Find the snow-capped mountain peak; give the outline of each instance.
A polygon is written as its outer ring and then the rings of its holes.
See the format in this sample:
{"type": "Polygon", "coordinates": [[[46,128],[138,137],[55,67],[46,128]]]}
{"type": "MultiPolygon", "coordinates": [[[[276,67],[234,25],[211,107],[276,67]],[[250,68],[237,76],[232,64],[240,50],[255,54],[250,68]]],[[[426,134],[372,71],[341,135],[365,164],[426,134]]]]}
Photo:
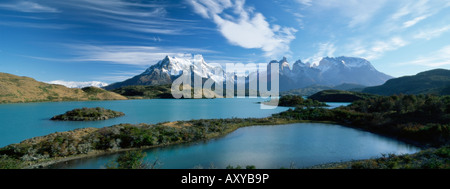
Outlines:
{"type": "MultiPolygon", "coordinates": [[[[280,62],[280,79],[280,90],[287,90],[300,88],[312,85],[325,85],[332,86],[344,83],[356,83],[361,85],[370,86],[381,84],[392,77],[377,71],[370,62],[362,58],[350,57],[343,57],[325,57],[314,63],[305,63],[299,60],[294,63],[291,70],[286,69],[288,64],[285,58],[280,62]]],[[[274,63],[277,61],[273,61],[270,63],[274,63]]]]}
{"type": "Polygon", "coordinates": [[[222,67],[217,66],[213,66],[205,62],[205,61],[202,55],[195,55],[191,57],[173,57],[167,56],[156,64],[147,69],[143,74],[151,74],[156,71],[161,72],[158,74],[167,74],[172,77],[176,77],[181,75],[185,71],[191,72],[204,78],[217,78],[216,75],[223,71],[222,67]]]}
{"type": "Polygon", "coordinates": [[[328,70],[334,70],[338,68],[336,67],[341,67],[349,69],[352,69],[365,67],[368,69],[375,70],[375,69],[370,62],[363,58],[349,57],[342,56],[340,57],[333,58],[329,57],[322,58],[322,59],[318,64],[314,64],[310,67],[312,67],[316,68],[324,72],[328,70]]]}
{"type": "MultiPolygon", "coordinates": [[[[270,62],[267,66],[266,74],[261,74],[261,69],[258,75],[269,76],[271,71],[270,67],[272,64],[279,63],[280,87],[282,91],[301,88],[313,85],[321,85],[332,86],[339,85],[343,83],[353,83],[368,86],[372,86],[381,84],[392,77],[377,71],[370,62],[362,58],[342,57],[333,58],[325,57],[320,60],[317,64],[305,63],[299,60],[294,63],[291,70],[288,61],[285,57],[279,61],[275,60],[270,62]]],[[[110,85],[105,89],[113,89],[130,85],[163,85],[170,84],[186,71],[194,76],[199,76],[205,79],[211,79],[217,82],[229,81],[234,83],[239,73],[228,73],[224,71],[220,65],[218,66],[212,64],[208,64],[201,55],[186,57],[174,57],[166,56],[165,58],[149,68],[143,73],[125,81],[110,85]]]]}
{"type": "Polygon", "coordinates": [[[100,88],[108,86],[108,84],[103,82],[97,81],[79,82],[75,81],[71,81],[55,80],[56,81],[51,81],[46,83],[52,84],[56,84],[65,86],[69,88],[78,88],[91,87],[91,86],[100,88]]]}

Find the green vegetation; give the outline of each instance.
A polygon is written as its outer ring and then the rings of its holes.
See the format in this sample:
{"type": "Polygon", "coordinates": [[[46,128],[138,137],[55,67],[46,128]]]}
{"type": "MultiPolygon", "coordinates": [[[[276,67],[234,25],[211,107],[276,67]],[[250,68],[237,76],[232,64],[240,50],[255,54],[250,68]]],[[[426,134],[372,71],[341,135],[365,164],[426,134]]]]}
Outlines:
{"type": "Polygon", "coordinates": [[[55,85],[39,82],[31,78],[18,76],[5,73],[0,73],[0,103],[20,103],[31,102],[76,101],[99,100],[126,100],[127,98],[118,94],[94,87],[89,87],[81,89],[74,89],[59,85],[55,85]]]}
{"type": "Polygon", "coordinates": [[[183,121],[162,123],[150,125],[146,124],[133,125],[131,124],[122,124],[99,129],[95,128],[78,129],[71,131],[51,134],[26,140],[18,144],[12,144],[0,149],[0,154],[11,160],[23,162],[22,166],[27,165],[35,165],[41,163],[72,156],[87,155],[100,152],[111,152],[126,149],[146,148],[206,140],[227,134],[241,127],[257,125],[272,125],[294,123],[295,121],[273,118],[256,118],[242,119],[235,118],[231,119],[221,119],[201,120],[183,121]]]}
{"type": "MultiPolygon", "coordinates": [[[[230,165],[229,165],[224,169],[243,169],[243,167],[242,167],[239,165],[238,165],[235,167],[234,167],[230,165]]],[[[255,169],[257,168],[253,165],[248,165],[244,168],[247,169],[255,169]]]]}
{"type": "Polygon", "coordinates": [[[80,89],[89,95],[96,95],[104,92],[106,91],[100,88],[94,87],[87,87],[80,89]]]}
{"type": "MultiPolygon", "coordinates": [[[[140,85],[136,85],[132,86],[125,86],[117,89],[113,89],[112,91],[121,95],[126,96],[129,98],[142,99],[172,99],[174,98],[171,92],[171,85],[146,85],[148,86],[140,85]]],[[[196,89],[190,87],[190,86],[186,86],[191,89],[191,97],[194,98],[194,93],[197,92],[202,92],[202,98],[205,98],[205,94],[208,94],[209,96],[213,96],[214,92],[210,90],[202,89],[196,89]]],[[[183,85],[181,85],[179,89],[183,89],[183,85]]]]}
{"type": "Polygon", "coordinates": [[[434,70],[428,71],[420,73],[414,76],[407,76],[389,80],[384,84],[380,86],[364,88],[363,92],[367,93],[383,95],[406,94],[425,94],[446,95],[450,95],[450,70],[440,69],[436,69],[434,70]]]}
{"type": "Polygon", "coordinates": [[[333,86],[327,86],[315,85],[303,88],[290,90],[289,91],[281,92],[280,95],[282,96],[289,95],[306,96],[310,96],[321,91],[326,90],[343,90],[350,91],[361,92],[366,86],[355,84],[354,84],[345,83],[340,85],[332,87],[333,86]]]}
{"type": "Polygon", "coordinates": [[[400,95],[387,97],[381,96],[369,99],[357,101],[346,107],[341,107],[334,109],[312,108],[298,108],[274,115],[275,118],[283,118],[297,120],[329,121],[362,129],[373,132],[387,135],[424,145],[439,146],[450,144],[450,96],[442,96],[442,97],[427,95],[400,95]]]}
{"type": "MultiPolygon", "coordinates": [[[[95,128],[79,129],[71,131],[51,134],[46,136],[29,139],[17,144],[12,144],[0,149],[0,166],[7,168],[21,168],[68,157],[118,151],[121,150],[149,148],[175,144],[209,140],[213,138],[223,136],[241,127],[257,125],[275,125],[311,121],[335,123],[393,137],[425,147],[435,147],[440,148],[435,150],[430,149],[413,155],[397,156],[390,155],[379,159],[356,162],[345,168],[449,168],[449,148],[444,146],[450,145],[450,96],[416,95],[397,95],[393,96],[378,96],[353,102],[350,106],[330,109],[304,105],[281,113],[275,114],[268,118],[224,119],[197,120],[135,125],[129,124],[122,124],[99,129],[95,128]]],[[[284,98],[287,103],[304,104],[306,100],[302,101],[299,97],[292,96],[284,98]]],[[[141,156],[129,154],[120,160],[130,160],[129,162],[136,162],[141,156]]],[[[121,164],[126,165],[136,165],[133,163],[121,164]]],[[[121,166],[117,160],[117,169],[121,166]]]]}
{"type": "Polygon", "coordinates": [[[325,168],[332,169],[450,169],[450,146],[447,146],[436,149],[428,149],[414,154],[408,155],[403,155],[385,154],[381,158],[365,160],[354,161],[345,163],[338,163],[325,168]]]}
{"type": "Polygon", "coordinates": [[[309,99],[316,100],[322,102],[353,102],[358,100],[362,100],[372,98],[378,96],[376,95],[358,92],[345,91],[337,90],[325,90],[320,92],[319,92],[309,97],[309,99]]]}
{"type": "Polygon", "coordinates": [[[17,159],[11,158],[5,155],[0,155],[0,169],[19,169],[24,166],[21,161],[17,159]]]}
{"type": "Polygon", "coordinates": [[[128,151],[119,155],[119,156],[115,161],[111,162],[106,165],[107,169],[152,169],[157,168],[154,166],[158,165],[159,161],[154,161],[156,162],[152,165],[151,165],[145,162],[144,159],[146,156],[146,154],[139,150],[140,151],[128,151]]]}
{"type": "Polygon", "coordinates": [[[130,98],[144,98],[148,99],[163,98],[173,98],[172,94],[171,93],[171,85],[148,86],[140,85],[136,85],[134,86],[127,86],[116,89],[113,89],[112,91],[121,95],[126,96],[130,98]]]}
{"type": "Polygon", "coordinates": [[[68,121],[89,121],[106,120],[112,118],[120,117],[125,115],[124,113],[111,110],[98,107],[94,108],[87,108],[75,109],[67,112],[63,114],[52,117],[51,120],[68,121]]]}
{"type": "Polygon", "coordinates": [[[329,86],[325,86],[316,85],[312,86],[298,89],[293,89],[288,91],[280,92],[281,97],[282,96],[289,95],[306,96],[309,96],[321,91],[325,90],[329,90],[333,89],[333,88],[329,86]]]}
{"type": "Polygon", "coordinates": [[[294,95],[285,95],[287,96],[282,96],[280,97],[278,105],[280,106],[293,107],[320,107],[327,106],[325,103],[314,100],[308,99],[304,99],[303,97],[294,95]]]}

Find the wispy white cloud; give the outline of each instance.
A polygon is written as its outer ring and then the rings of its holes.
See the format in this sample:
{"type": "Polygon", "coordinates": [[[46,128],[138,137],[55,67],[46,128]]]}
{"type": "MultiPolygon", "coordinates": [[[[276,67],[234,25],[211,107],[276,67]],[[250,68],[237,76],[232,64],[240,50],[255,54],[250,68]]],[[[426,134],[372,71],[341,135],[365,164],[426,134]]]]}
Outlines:
{"type": "Polygon", "coordinates": [[[313,55],[313,56],[306,59],[305,58],[305,62],[308,62],[315,65],[318,65],[321,59],[326,56],[331,57],[333,57],[336,50],[334,43],[328,42],[326,43],[320,43],[316,46],[318,46],[318,50],[316,54],[313,55]]]}
{"type": "Polygon", "coordinates": [[[402,1],[400,6],[402,6],[395,12],[394,12],[390,18],[394,20],[398,20],[405,17],[412,15],[421,15],[427,12],[429,8],[428,4],[428,0],[419,0],[415,1],[402,1]]]}
{"type": "Polygon", "coordinates": [[[353,56],[361,57],[370,60],[374,60],[379,58],[383,56],[385,53],[396,50],[409,44],[404,39],[400,37],[393,37],[385,40],[377,40],[372,42],[368,44],[362,43],[361,41],[357,41],[346,46],[348,55],[353,56]]]}
{"type": "Polygon", "coordinates": [[[76,44],[63,44],[62,47],[69,49],[72,54],[71,57],[65,58],[64,59],[40,57],[28,56],[27,57],[41,60],[67,62],[103,62],[107,63],[128,65],[143,66],[149,66],[155,64],[166,56],[179,56],[177,57],[190,56],[196,53],[217,53],[211,50],[194,48],[172,47],[139,46],[120,46],[98,45],[76,44]]]}
{"type": "Polygon", "coordinates": [[[190,0],[189,2],[192,6],[195,12],[204,18],[212,20],[218,27],[219,31],[231,44],[249,49],[256,48],[263,50],[266,57],[274,58],[276,57],[290,52],[290,42],[295,39],[296,29],[289,27],[282,27],[278,25],[270,25],[262,13],[256,12],[253,8],[245,6],[245,0],[221,0],[217,1],[203,0],[190,0]],[[228,9],[231,9],[231,15],[229,12],[225,13],[223,12],[228,9]]]}
{"type": "MultiPolygon", "coordinates": [[[[199,30],[204,29],[197,22],[189,20],[177,19],[170,18],[167,13],[167,8],[182,6],[178,4],[170,4],[160,1],[134,1],[132,2],[124,0],[67,0],[61,1],[43,0],[38,3],[33,1],[21,1],[16,2],[12,1],[8,3],[0,4],[0,9],[6,9],[23,12],[31,12],[42,13],[40,12],[57,13],[62,17],[66,18],[71,21],[90,23],[94,23],[100,25],[109,27],[115,30],[146,34],[184,35],[189,34],[186,30],[199,30]]],[[[16,26],[31,27],[46,29],[60,29],[46,26],[45,24],[37,23],[34,20],[39,19],[48,18],[47,14],[37,14],[32,17],[24,17],[23,24],[16,26]],[[33,21],[27,20],[32,18],[34,19],[33,21]]]]}
{"type": "Polygon", "coordinates": [[[339,16],[342,16],[348,19],[348,27],[354,27],[363,24],[371,20],[376,14],[385,4],[388,1],[384,0],[357,0],[359,1],[353,0],[313,0],[315,1],[309,0],[297,0],[295,1],[304,6],[306,5],[309,9],[313,10],[317,14],[326,14],[329,12],[338,13],[339,16]]]}
{"type": "Polygon", "coordinates": [[[403,23],[403,27],[406,28],[410,27],[415,25],[421,21],[429,17],[431,15],[422,15],[417,17],[416,17],[410,20],[403,23]]]}
{"type": "Polygon", "coordinates": [[[0,25],[4,26],[13,27],[30,28],[43,29],[47,29],[62,30],[72,28],[78,26],[71,24],[61,24],[43,23],[37,23],[19,22],[10,21],[6,21],[4,22],[0,22],[0,25]]]}
{"type": "Polygon", "coordinates": [[[295,1],[303,5],[307,6],[311,6],[312,4],[312,0],[297,0],[295,1]]]}
{"type": "Polygon", "coordinates": [[[414,36],[415,39],[424,39],[429,40],[440,36],[444,33],[450,31],[450,25],[447,25],[447,26],[425,30],[423,30],[419,32],[415,35],[414,36]]]}
{"type": "Polygon", "coordinates": [[[98,12],[107,14],[116,15],[136,17],[146,17],[165,16],[167,12],[165,9],[168,5],[163,4],[155,2],[151,3],[137,2],[132,2],[121,0],[65,0],[67,1],[49,2],[56,6],[63,7],[68,7],[74,9],[79,9],[88,10],[91,12],[99,13],[98,12]]]}
{"type": "Polygon", "coordinates": [[[36,2],[26,1],[17,1],[7,4],[0,4],[0,9],[5,9],[22,12],[33,13],[55,13],[59,12],[59,10],[55,8],[37,3],[36,2]]]}
{"type": "Polygon", "coordinates": [[[397,64],[399,65],[417,65],[431,67],[435,68],[445,66],[449,66],[450,64],[450,44],[449,46],[445,46],[442,48],[436,51],[431,53],[426,56],[422,56],[414,60],[407,62],[397,64]]]}
{"type": "Polygon", "coordinates": [[[449,7],[445,5],[445,1],[431,0],[427,0],[407,1],[403,0],[398,2],[398,9],[392,14],[388,18],[382,26],[383,27],[388,29],[385,30],[390,32],[397,31],[403,31],[404,29],[412,27],[437,14],[447,7],[449,7]]]}
{"type": "Polygon", "coordinates": [[[187,20],[182,20],[172,19],[168,17],[166,8],[179,5],[173,4],[170,5],[163,2],[132,2],[121,0],[98,0],[94,1],[90,0],[67,0],[65,1],[51,2],[60,7],[68,12],[67,14],[75,14],[79,11],[83,11],[83,15],[73,18],[86,22],[90,22],[115,28],[120,30],[134,32],[158,34],[175,35],[185,34],[184,30],[194,26],[195,22],[187,20]]]}

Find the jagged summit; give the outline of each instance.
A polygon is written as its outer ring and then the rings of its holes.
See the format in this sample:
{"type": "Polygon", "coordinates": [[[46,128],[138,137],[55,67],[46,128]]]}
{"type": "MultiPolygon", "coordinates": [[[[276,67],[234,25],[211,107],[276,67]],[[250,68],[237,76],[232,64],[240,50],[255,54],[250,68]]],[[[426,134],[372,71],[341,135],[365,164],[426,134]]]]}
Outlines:
{"type": "Polygon", "coordinates": [[[158,85],[171,84],[174,80],[182,75],[183,71],[190,72],[192,76],[196,75],[202,78],[207,79],[211,78],[215,81],[223,81],[225,76],[222,67],[218,66],[214,66],[206,63],[202,55],[195,55],[190,57],[173,57],[167,56],[154,65],[150,67],[141,74],[122,82],[115,83],[110,85],[104,88],[109,90],[131,85],[158,85]]]}
{"type": "Polygon", "coordinates": [[[353,83],[368,86],[380,85],[392,77],[380,72],[376,70],[370,62],[362,58],[340,56],[342,57],[324,57],[317,64],[305,63],[298,59],[293,65],[291,70],[289,64],[285,56],[281,61],[272,61],[268,64],[279,63],[280,75],[280,89],[283,91],[293,89],[301,88],[313,85],[321,85],[332,86],[339,85],[343,83],[353,83]]]}
{"type": "MultiPolygon", "coordinates": [[[[298,59],[292,66],[292,70],[286,56],[279,61],[275,60],[269,62],[267,71],[271,72],[269,65],[279,63],[280,85],[280,90],[284,91],[287,90],[301,88],[313,85],[325,85],[332,86],[339,85],[343,83],[353,83],[368,86],[380,85],[392,77],[377,71],[370,62],[362,58],[350,57],[343,56],[334,58],[330,57],[325,57],[317,64],[305,63],[298,59]]],[[[204,79],[212,79],[218,82],[223,82],[229,80],[234,83],[235,76],[225,72],[221,66],[214,66],[207,63],[201,55],[196,55],[189,57],[173,57],[167,56],[141,74],[122,82],[115,83],[106,87],[106,89],[113,89],[130,85],[157,85],[170,84],[184,72],[182,71],[187,71],[194,75],[200,76],[204,79]]],[[[259,75],[265,76],[270,75],[269,73],[259,75]]]]}

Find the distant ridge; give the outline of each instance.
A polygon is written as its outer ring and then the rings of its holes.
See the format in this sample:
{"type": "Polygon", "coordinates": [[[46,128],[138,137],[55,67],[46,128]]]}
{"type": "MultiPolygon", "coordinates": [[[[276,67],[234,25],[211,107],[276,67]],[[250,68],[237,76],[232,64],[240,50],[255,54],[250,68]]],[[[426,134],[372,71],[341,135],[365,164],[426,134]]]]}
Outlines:
{"type": "Polygon", "coordinates": [[[384,84],[380,86],[370,87],[366,88],[361,92],[382,95],[407,94],[427,94],[446,95],[450,95],[450,70],[442,69],[435,69],[433,70],[427,71],[419,73],[413,76],[406,76],[394,79],[389,80],[384,84]]]}
{"type": "Polygon", "coordinates": [[[0,103],[8,103],[31,102],[63,101],[77,101],[100,100],[126,100],[127,98],[118,94],[94,87],[88,87],[81,89],[74,89],[65,87],[65,86],[53,84],[49,84],[37,81],[32,78],[18,76],[6,73],[0,73],[0,103]]]}

